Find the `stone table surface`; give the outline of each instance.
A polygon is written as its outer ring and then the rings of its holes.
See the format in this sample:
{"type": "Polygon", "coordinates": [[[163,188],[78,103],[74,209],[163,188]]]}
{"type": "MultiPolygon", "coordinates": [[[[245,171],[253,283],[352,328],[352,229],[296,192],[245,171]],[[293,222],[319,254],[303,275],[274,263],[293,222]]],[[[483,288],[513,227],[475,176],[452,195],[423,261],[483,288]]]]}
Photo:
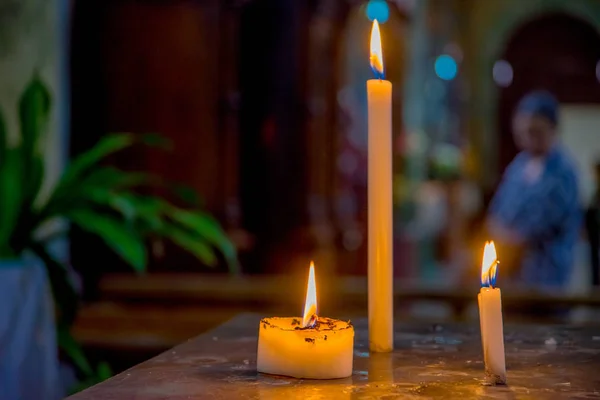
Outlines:
{"type": "Polygon", "coordinates": [[[600,398],[600,327],[517,325],[505,325],[505,340],[508,386],[485,387],[479,324],[449,324],[435,325],[422,323],[398,322],[395,331],[395,352],[388,354],[368,354],[366,318],[353,321],[356,331],[353,376],[345,379],[323,381],[305,380],[259,374],[256,370],[256,353],[259,316],[246,314],[237,317],[209,333],[197,337],[91,388],[72,396],[70,400],[201,399],[334,399],[519,399],[600,398]]]}

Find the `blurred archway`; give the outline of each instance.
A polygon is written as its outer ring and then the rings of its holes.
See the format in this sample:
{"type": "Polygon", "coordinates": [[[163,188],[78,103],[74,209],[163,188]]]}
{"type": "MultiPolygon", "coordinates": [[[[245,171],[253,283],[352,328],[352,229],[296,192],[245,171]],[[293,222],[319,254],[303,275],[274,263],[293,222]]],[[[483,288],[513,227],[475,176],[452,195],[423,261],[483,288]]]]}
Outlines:
{"type": "Polygon", "coordinates": [[[550,13],[531,20],[518,27],[508,41],[500,60],[496,65],[495,79],[500,86],[497,116],[498,134],[498,159],[501,172],[516,154],[517,150],[512,137],[511,119],[516,105],[521,97],[531,90],[544,89],[554,94],[561,103],[600,103],[600,85],[596,73],[597,65],[600,60],[600,36],[597,30],[586,21],[566,13],[550,13]]]}

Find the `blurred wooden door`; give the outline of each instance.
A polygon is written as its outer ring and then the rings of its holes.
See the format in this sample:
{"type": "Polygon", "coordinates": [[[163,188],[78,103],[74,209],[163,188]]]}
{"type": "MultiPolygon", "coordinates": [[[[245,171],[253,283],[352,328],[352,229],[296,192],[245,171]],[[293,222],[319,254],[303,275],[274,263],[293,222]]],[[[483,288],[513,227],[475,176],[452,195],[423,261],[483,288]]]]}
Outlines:
{"type": "MultiPolygon", "coordinates": [[[[238,7],[234,3],[215,0],[162,2],[125,0],[90,0],[75,2],[71,40],[72,119],[71,153],[76,154],[88,148],[109,132],[159,133],[172,141],[174,149],[171,153],[141,147],[114,158],[114,163],[118,168],[147,171],[156,174],[168,181],[184,184],[196,190],[202,197],[205,207],[224,220],[228,205],[236,203],[238,159],[236,152],[237,26],[238,7]]],[[[91,238],[75,234],[73,238],[73,263],[84,268],[86,280],[93,283],[102,272],[125,269],[120,261],[105,251],[89,258],[89,249],[102,249],[101,245],[91,238]]],[[[167,248],[165,257],[153,257],[152,270],[199,270],[199,263],[183,252],[167,248]]]]}
{"type": "Polygon", "coordinates": [[[240,61],[239,66],[240,92],[240,198],[243,226],[254,235],[256,246],[251,257],[246,258],[245,270],[249,272],[283,272],[291,269],[291,260],[303,252],[306,245],[304,232],[307,202],[306,177],[307,173],[305,131],[306,110],[303,93],[305,85],[306,49],[307,26],[305,22],[308,5],[294,0],[264,0],[247,2],[242,8],[240,23],[240,61]]]}

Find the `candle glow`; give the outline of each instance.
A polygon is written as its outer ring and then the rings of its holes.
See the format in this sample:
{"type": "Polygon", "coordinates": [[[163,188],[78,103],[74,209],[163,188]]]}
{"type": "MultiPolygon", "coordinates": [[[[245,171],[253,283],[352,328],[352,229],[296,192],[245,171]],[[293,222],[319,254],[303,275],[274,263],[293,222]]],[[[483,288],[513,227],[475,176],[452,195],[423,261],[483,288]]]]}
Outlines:
{"type": "Polygon", "coordinates": [[[377,78],[382,79],[384,78],[383,55],[382,50],[381,37],[379,25],[377,20],[374,20],[372,26],[370,42],[370,62],[371,68],[377,78]]]}

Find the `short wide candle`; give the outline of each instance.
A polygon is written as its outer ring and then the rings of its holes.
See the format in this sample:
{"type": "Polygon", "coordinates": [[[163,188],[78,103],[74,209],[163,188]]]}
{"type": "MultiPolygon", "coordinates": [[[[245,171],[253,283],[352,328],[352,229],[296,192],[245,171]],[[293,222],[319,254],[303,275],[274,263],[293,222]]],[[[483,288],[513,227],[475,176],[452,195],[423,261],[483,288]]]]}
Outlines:
{"type": "Polygon", "coordinates": [[[352,373],[353,359],[354,330],[350,322],[321,317],[317,317],[317,302],[314,266],[311,262],[303,318],[277,317],[265,318],[260,321],[257,358],[257,372],[301,378],[318,379],[330,379],[350,377],[352,373]]]}
{"type": "Polygon", "coordinates": [[[344,378],[352,375],[353,357],[354,329],[349,322],[320,317],[312,328],[301,328],[301,318],[263,318],[260,323],[258,345],[257,368],[259,372],[289,376],[297,378],[324,379],[344,378]]]}

